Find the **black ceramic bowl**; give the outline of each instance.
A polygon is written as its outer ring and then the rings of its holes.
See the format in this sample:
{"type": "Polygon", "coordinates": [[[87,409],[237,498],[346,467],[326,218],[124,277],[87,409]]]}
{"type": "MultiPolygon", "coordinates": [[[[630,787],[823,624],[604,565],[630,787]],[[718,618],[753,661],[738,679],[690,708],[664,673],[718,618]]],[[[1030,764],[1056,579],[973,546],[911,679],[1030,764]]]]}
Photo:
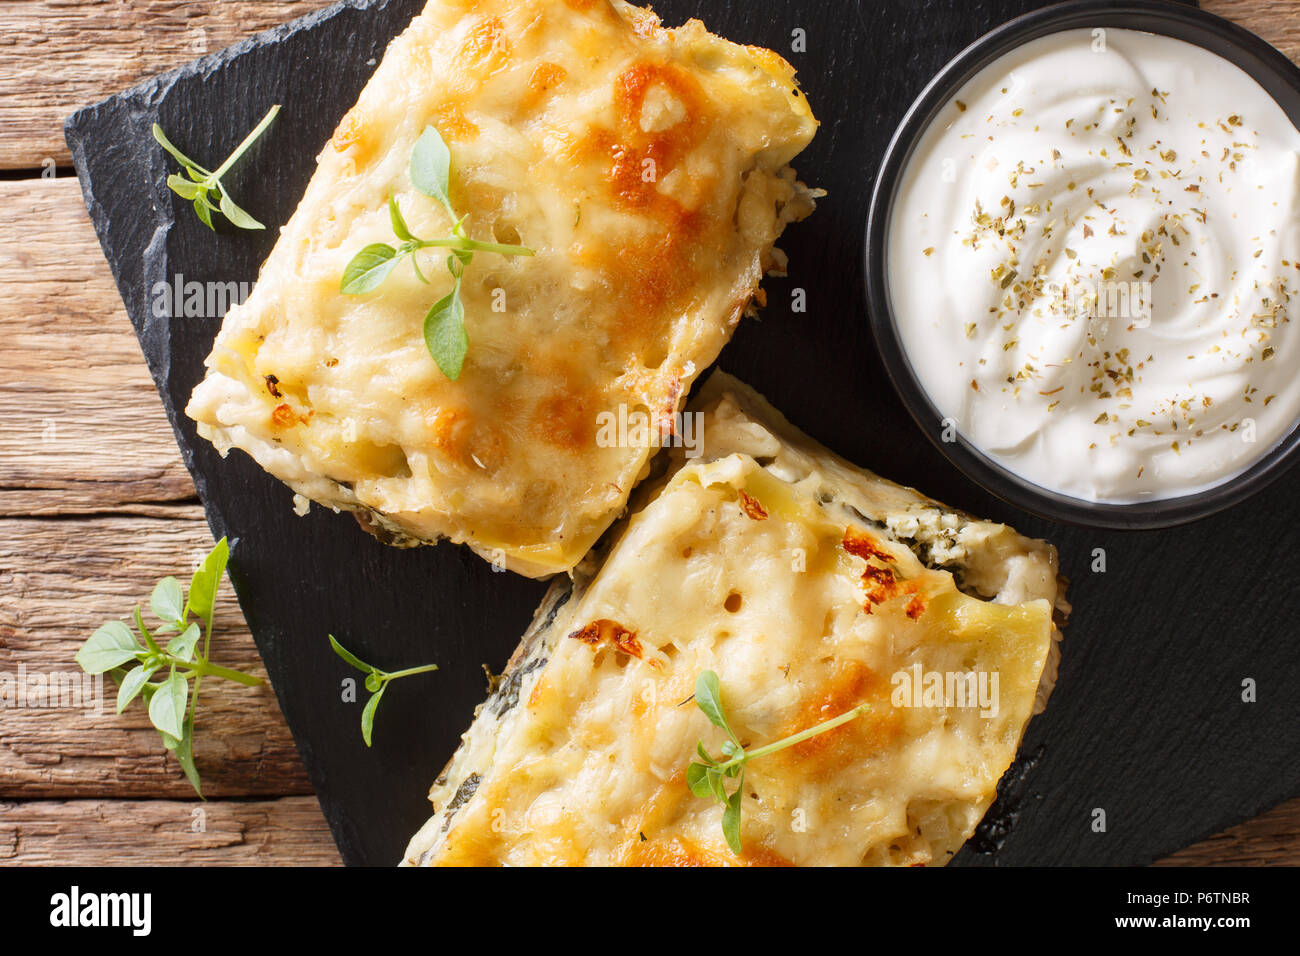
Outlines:
{"type": "Polygon", "coordinates": [[[1207,49],[1240,67],[1274,98],[1293,123],[1300,127],[1300,68],[1260,38],[1230,22],[1192,6],[1160,0],[1073,0],[1023,15],[987,33],[948,63],[917,97],[890,141],[872,196],[866,234],[866,283],[871,324],[885,366],[907,409],[938,449],[971,479],[1004,500],[1042,517],[1084,525],[1132,529],[1165,527],[1197,519],[1236,504],[1275,480],[1300,458],[1300,423],[1281,441],[1239,475],[1209,489],[1184,496],[1126,504],[1100,503],[1065,495],[1033,484],[994,461],[960,435],[953,441],[940,441],[936,425],[945,417],[925,392],[902,347],[887,285],[887,237],[896,194],[915,146],[938,113],[967,81],[998,58],[1029,41],[1064,30],[1101,27],[1126,28],[1170,36],[1207,49]]]}

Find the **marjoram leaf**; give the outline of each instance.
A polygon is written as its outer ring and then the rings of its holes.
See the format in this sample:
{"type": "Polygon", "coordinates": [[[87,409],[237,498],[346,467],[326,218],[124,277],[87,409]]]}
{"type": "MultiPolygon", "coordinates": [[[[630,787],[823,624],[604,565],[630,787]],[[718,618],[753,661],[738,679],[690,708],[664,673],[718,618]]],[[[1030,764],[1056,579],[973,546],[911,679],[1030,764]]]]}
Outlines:
{"type": "Polygon", "coordinates": [[[135,658],[143,651],[129,627],[121,621],[109,621],[96,630],[77,653],[75,660],[87,673],[96,674],[109,671],[135,658]]]}
{"type": "Polygon", "coordinates": [[[427,126],[417,141],[412,152],[409,168],[410,177],[414,186],[424,194],[437,199],[451,212],[449,193],[450,155],[448,148],[438,132],[433,126],[427,126]]]}
{"type": "Polygon", "coordinates": [[[451,292],[436,303],[426,315],[424,323],[424,336],[428,350],[442,372],[450,381],[456,381],[460,376],[468,347],[468,339],[464,322],[464,308],[459,295],[459,280],[451,292]]]}
{"type": "Polygon", "coordinates": [[[721,700],[720,682],[717,674],[711,670],[706,670],[698,676],[695,687],[695,699],[698,706],[714,725],[725,730],[729,730],[721,700]]]}
{"type": "Polygon", "coordinates": [[[217,592],[228,561],[229,552],[227,540],[224,536],[215,546],[192,576],[186,611],[191,612],[203,619],[205,623],[210,621],[214,606],[217,592]]]}
{"type": "Polygon", "coordinates": [[[181,586],[177,579],[169,576],[158,582],[151,596],[150,605],[153,615],[167,625],[171,625],[180,630],[184,616],[184,601],[181,586]]]}
{"type": "Polygon", "coordinates": [[[161,732],[177,740],[182,737],[189,690],[188,681],[173,670],[169,677],[156,690],[150,702],[149,714],[152,724],[161,732]]]}
{"type": "Polygon", "coordinates": [[[399,260],[393,247],[382,243],[375,243],[365,247],[352,258],[345,268],[339,289],[343,294],[356,295],[371,291],[379,286],[391,272],[399,260]]]}

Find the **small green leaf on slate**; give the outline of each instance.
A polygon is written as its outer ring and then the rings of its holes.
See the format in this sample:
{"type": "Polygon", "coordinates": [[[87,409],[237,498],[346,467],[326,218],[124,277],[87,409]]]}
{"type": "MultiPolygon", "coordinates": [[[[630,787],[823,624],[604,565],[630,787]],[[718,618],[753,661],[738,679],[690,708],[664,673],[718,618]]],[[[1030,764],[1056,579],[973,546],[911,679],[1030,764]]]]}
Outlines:
{"type": "Polygon", "coordinates": [[[327,635],[330,644],[335,653],[346,662],[356,669],[365,672],[369,672],[377,669],[361,660],[355,655],[340,644],[332,635],[327,635]]]}
{"type": "Polygon", "coordinates": [[[228,193],[222,188],[219,203],[220,210],[231,223],[239,228],[247,230],[264,230],[265,226],[233,202],[228,193]]]}
{"type": "Polygon", "coordinates": [[[168,175],[167,184],[172,191],[183,198],[189,200],[194,200],[200,191],[199,184],[178,174],[173,173],[168,175]]]}
{"type": "Polygon", "coordinates": [[[193,207],[200,221],[211,230],[215,232],[215,228],[212,221],[211,214],[211,206],[203,196],[199,194],[193,201],[193,207]]]}
{"type": "Polygon", "coordinates": [[[364,742],[367,747],[372,747],[373,724],[376,710],[386,688],[386,683],[369,698],[363,710],[361,718],[361,729],[364,742]]]}

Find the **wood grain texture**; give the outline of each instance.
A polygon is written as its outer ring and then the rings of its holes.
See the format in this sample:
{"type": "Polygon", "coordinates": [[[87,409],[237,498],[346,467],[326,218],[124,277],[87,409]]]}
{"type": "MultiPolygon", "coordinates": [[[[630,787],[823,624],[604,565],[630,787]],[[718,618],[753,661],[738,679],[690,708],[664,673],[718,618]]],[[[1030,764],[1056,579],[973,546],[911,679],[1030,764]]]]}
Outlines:
{"type": "Polygon", "coordinates": [[[149,513],[153,503],[193,500],[194,490],[88,218],[75,179],[37,179],[0,183],[0,326],[0,515],[61,514],[124,511],[149,513]]]}
{"type": "Polygon", "coordinates": [[[1255,865],[1278,866],[1300,866],[1300,799],[1289,801],[1258,817],[1184,849],[1160,861],[1158,866],[1234,866],[1255,865]]]}
{"type": "MultiPolygon", "coordinates": [[[[154,582],[167,574],[188,575],[212,544],[199,506],[176,507],[169,518],[108,517],[45,519],[0,518],[0,674],[16,675],[21,664],[28,674],[76,675],[75,654],[86,637],[107,618],[128,616],[138,601],[146,610],[154,582]]],[[[31,706],[6,708],[0,721],[0,798],[71,797],[189,797],[193,795],[175,760],[165,753],[143,707],[135,704],[119,717],[115,712],[113,683],[104,681],[102,714],[89,713],[79,698],[64,698],[70,706],[31,706]]],[[[201,689],[195,751],[207,796],[310,794],[311,790],[270,686],[251,688],[209,678],[201,689]]],[[[227,580],[222,589],[211,652],[214,662],[266,677],[227,580]]]]}
{"type": "Polygon", "coordinates": [[[49,161],[61,166],[71,162],[61,131],[62,121],[75,110],[202,55],[219,50],[253,34],[328,5],[332,0],[5,0],[0,3],[0,169],[34,169],[49,161]]]}
{"type": "MultiPolygon", "coordinates": [[[[71,163],[60,126],[69,114],[151,76],[328,4],[329,0],[6,0],[0,3],[0,169],[36,169],[48,161],[63,167],[71,163]]],[[[1203,0],[1202,7],[1254,30],[1293,59],[1300,59],[1300,19],[1291,5],[1273,0],[1203,0]]]]}
{"type": "Polygon", "coordinates": [[[314,797],[288,797],[276,800],[200,802],[196,800],[96,800],[0,802],[0,864],[114,866],[153,865],[164,861],[169,865],[206,866],[293,864],[307,866],[339,866],[339,856],[314,797]]]}

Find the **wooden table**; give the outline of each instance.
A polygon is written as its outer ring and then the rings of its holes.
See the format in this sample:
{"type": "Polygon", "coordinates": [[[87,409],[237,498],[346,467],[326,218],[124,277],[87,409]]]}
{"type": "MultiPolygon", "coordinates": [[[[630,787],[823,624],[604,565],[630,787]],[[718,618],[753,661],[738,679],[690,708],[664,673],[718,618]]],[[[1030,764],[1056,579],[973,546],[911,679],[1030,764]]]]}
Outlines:
{"type": "MultiPolygon", "coordinates": [[[[326,0],[0,0],[0,466],[0,672],[71,672],[79,644],[99,623],[145,601],[155,579],[188,567],[212,544],[199,504],[86,214],[60,127],[67,114],[162,70],[319,7],[326,0]]],[[[205,686],[196,750],[209,801],[200,803],[137,705],[123,715],[86,716],[81,710],[21,708],[0,710],[0,863],[336,864],[338,856],[272,692],[213,682],[205,686]]],[[[1166,863],[1300,864],[1300,799],[1172,856],[1166,863]]],[[[1300,0],[1204,0],[1204,7],[1250,27],[1293,58],[1300,57],[1300,0]]],[[[223,590],[213,654],[223,663],[263,674],[258,655],[227,585],[223,590]]]]}

